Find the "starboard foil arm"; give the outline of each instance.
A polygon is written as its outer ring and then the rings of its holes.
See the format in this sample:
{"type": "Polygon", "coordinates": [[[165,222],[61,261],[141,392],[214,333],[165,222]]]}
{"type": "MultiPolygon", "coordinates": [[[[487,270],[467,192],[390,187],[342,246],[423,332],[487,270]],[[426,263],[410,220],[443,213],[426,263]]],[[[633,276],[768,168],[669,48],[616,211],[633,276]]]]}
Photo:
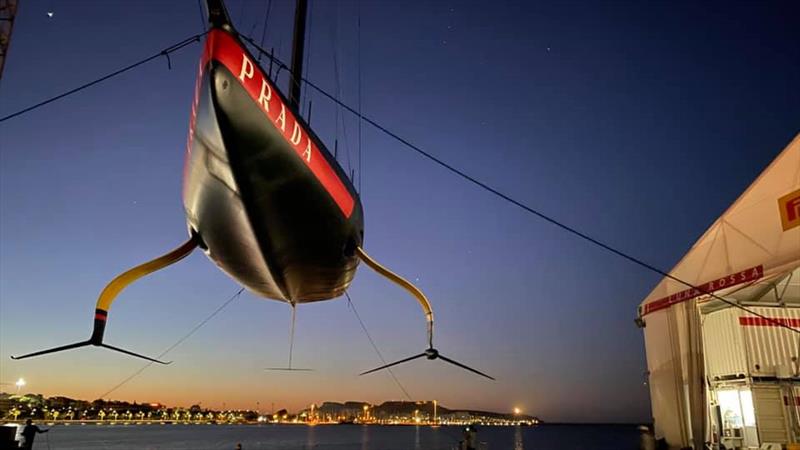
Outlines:
{"type": "Polygon", "coordinates": [[[433,347],[433,336],[434,318],[432,308],[430,302],[421,290],[407,280],[379,263],[371,257],[360,247],[356,247],[355,251],[357,256],[366,264],[379,274],[402,287],[414,296],[422,308],[426,318],[427,324],[427,330],[428,348],[422,353],[361,373],[363,375],[379,371],[385,369],[420,358],[424,357],[430,360],[440,359],[448,363],[489,379],[494,380],[494,378],[484,373],[442,355],[433,347]]]}
{"type": "Polygon", "coordinates": [[[402,287],[410,293],[418,301],[424,312],[427,323],[428,343],[429,347],[433,348],[433,335],[434,317],[431,305],[429,301],[422,291],[410,282],[379,263],[371,257],[360,247],[356,247],[356,254],[361,260],[376,272],[402,287]]]}
{"type": "Polygon", "coordinates": [[[170,364],[166,362],[103,343],[103,338],[109,310],[113,302],[122,290],[140,278],[178,262],[190,254],[199,244],[199,237],[193,234],[186,242],[173,250],[148,262],[141,264],[115,277],[102,291],[97,301],[94,318],[93,332],[88,340],[18,356],[11,356],[12,359],[18,360],[72,349],[91,345],[105,348],[161,364],[170,364]]]}

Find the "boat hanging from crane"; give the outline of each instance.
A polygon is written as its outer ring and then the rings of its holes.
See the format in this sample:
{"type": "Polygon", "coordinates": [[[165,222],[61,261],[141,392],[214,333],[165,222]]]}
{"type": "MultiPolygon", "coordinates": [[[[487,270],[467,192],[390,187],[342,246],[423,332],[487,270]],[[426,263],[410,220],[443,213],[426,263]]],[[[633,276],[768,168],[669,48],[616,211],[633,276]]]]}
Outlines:
{"type": "Polygon", "coordinates": [[[146,275],[180,261],[198,247],[223,271],[256,295],[292,305],[334,299],[343,295],[352,281],[360,261],[411,293],[421,305],[427,322],[427,349],[422,353],[363,373],[369,373],[418,358],[439,359],[491,379],[488,375],[441,355],[433,346],[433,313],[430,302],[414,285],[378,263],[364,251],[364,214],[359,195],[343,169],[299,113],[302,55],[307,0],[298,0],[289,97],[284,96],[240,39],[221,0],[207,0],[210,29],[207,33],[199,67],[191,113],[183,179],[183,201],[189,234],[188,240],[171,252],[127,271],[113,280],[102,292],[97,302],[92,336],[88,340],[12,358],[21,359],[91,345],[100,346],[160,363],[165,362],[105,344],[103,337],[109,309],[116,296],[129,284],[146,275]]]}

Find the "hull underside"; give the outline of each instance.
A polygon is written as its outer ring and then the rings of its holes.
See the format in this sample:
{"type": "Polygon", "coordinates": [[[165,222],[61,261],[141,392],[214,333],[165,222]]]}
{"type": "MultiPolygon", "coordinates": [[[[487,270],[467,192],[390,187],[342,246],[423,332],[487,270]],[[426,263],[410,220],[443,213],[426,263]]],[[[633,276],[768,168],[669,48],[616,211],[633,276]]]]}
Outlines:
{"type": "Polygon", "coordinates": [[[347,218],[274,124],[251,98],[233,74],[221,64],[210,61],[199,84],[194,131],[186,164],[184,184],[184,203],[189,229],[199,235],[210,258],[223,270],[250,290],[264,297],[294,303],[324,300],[342,295],[354,276],[358,261],[352,250],[363,241],[363,215],[360,203],[351,183],[319,141],[315,141],[356,200],[352,214],[347,218]]]}

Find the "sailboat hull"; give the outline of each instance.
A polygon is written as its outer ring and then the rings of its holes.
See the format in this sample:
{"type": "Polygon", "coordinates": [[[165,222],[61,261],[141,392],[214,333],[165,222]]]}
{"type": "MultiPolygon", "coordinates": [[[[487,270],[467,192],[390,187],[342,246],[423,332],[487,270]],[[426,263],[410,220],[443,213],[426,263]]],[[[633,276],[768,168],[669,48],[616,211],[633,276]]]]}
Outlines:
{"type": "Polygon", "coordinates": [[[353,252],[363,241],[363,213],[359,198],[350,181],[323,145],[254,62],[253,58],[234,37],[222,30],[214,30],[209,35],[201,65],[191,123],[184,178],[184,205],[189,229],[200,236],[208,256],[225,272],[252,291],[267,298],[296,303],[325,300],[341,296],[354,276],[359,261],[353,252]]]}

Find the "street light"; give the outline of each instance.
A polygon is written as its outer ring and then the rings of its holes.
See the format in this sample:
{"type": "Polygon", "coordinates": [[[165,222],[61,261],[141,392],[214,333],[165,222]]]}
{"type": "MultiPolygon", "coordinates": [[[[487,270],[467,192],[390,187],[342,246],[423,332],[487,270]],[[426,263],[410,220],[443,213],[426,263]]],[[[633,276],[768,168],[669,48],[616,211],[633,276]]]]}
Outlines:
{"type": "Polygon", "coordinates": [[[514,410],[513,409],[515,415],[519,415],[521,413],[521,409],[519,407],[515,407],[514,410]]]}
{"type": "Polygon", "coordinates": [[[15,386],[16,384],[18,394],[19,394],[21,387],[25,386],[26,385],[26,381],[22,378],[20,378],[16,381],[15,386]]]}

